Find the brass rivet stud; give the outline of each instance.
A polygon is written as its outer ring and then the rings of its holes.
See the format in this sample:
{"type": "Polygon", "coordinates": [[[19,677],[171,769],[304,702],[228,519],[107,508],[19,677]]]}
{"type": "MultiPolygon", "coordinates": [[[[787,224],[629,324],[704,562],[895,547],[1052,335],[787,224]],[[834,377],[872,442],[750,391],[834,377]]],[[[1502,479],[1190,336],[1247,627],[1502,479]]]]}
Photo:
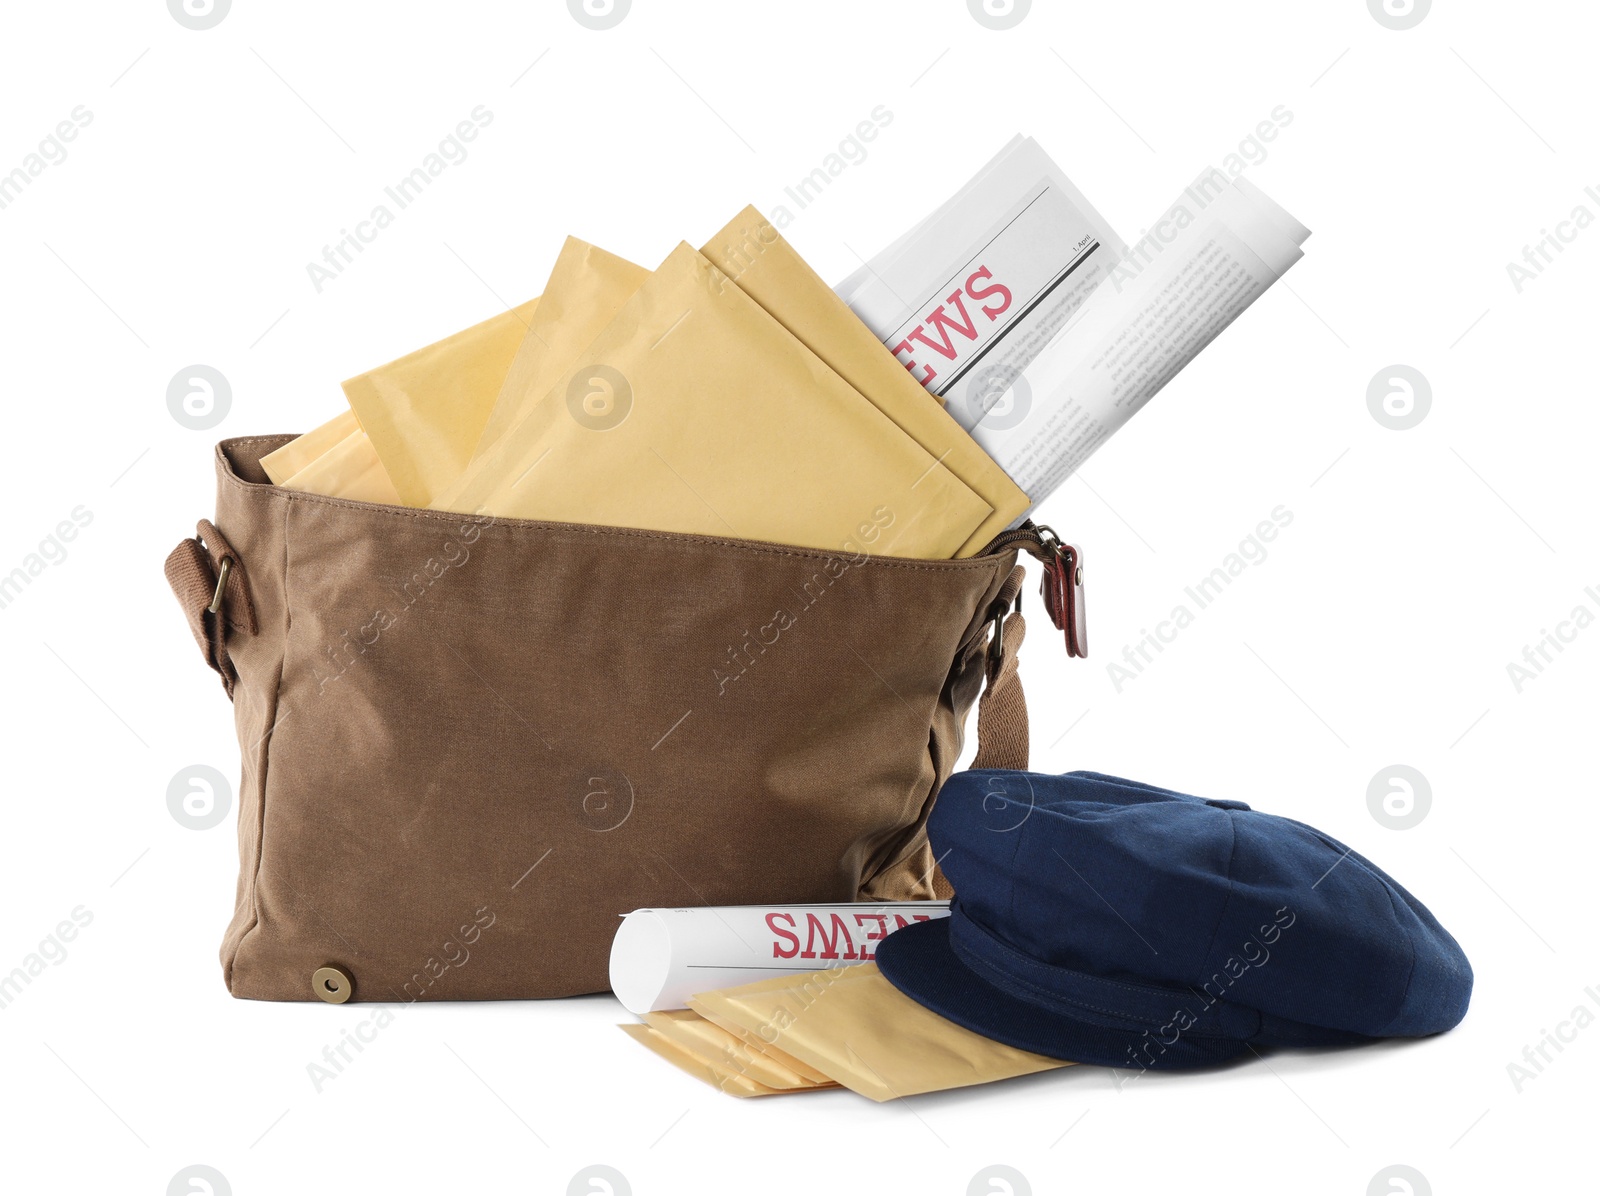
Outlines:
{"type": "Polygon", "coordinates": [[[316,970],[312,976],[312,986],[317,998],[332,1004],[341,1004],[349,1000],[353,992],[353,981],[350,975],[342,969],[334,966],[326,966],[316,970]]]}

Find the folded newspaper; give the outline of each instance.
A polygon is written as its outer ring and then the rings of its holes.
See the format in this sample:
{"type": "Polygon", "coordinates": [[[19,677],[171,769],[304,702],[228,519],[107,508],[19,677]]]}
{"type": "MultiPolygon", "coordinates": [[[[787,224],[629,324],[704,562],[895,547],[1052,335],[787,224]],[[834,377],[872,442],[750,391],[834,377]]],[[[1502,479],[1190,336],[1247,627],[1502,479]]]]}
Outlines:
{"type": "Polygon", "coordinates": [[[1196,179],[1130,248],[1033,140],[1019,136],[943,205],[836,287],[838,295],[1038,505],[1300,257],[1309,230],[1252,184],[1211,168],[1196,179]]]}
{"type": "Polygon", "coordinates": [[[625,915],[614,938],[609,961],[610,987],[624,1006],[635,1014],[684,1008],[694,994],[792,973],[805,973],[874,960],[877,943],[888,934],[915,921],[948,916],[948,901],[640,909],[625,915]]]}

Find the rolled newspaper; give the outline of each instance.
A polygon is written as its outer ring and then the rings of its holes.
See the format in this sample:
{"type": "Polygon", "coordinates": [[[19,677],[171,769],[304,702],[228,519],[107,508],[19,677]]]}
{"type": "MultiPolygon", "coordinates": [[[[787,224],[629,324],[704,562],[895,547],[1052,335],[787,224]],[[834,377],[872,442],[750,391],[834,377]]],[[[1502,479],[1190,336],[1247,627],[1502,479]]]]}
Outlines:
{"type": "Polygon", "coordinates": [[[794,972],[811,972],[874,960],[877,942],[910,922],[949,916],[948,901],[921,901],[898,903],[844,903],[801,905],[639,909],[624,916],[613,942],[609,962],[611,988],[623,1005],[634,1014],[684,1008],[690,995],[794,972]]]}

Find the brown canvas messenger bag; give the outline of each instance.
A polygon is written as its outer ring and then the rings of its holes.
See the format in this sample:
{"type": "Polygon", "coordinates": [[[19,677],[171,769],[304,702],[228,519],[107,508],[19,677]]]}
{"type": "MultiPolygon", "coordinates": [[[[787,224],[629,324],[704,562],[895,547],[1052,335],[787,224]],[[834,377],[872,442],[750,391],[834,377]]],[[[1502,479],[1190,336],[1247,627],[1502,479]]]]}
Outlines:
{"type": "Polygon", "coordinates": [[[870,546],[833,553],[748,541],[594,526],[468,516],[327,498],[270,485],[259,460],[293,436],[230,439],[216,446],[217,512],[167,558],[166,573],[203,654],[233,700],[241,757],[238,900],[220,952],[226,985],[238,998],[395,1001],[540,998],[605,991],[609,945],[620,915],[639,907],[933,898],[943,887],[923,829],[936,794],[959,756],[964,720],[981,689],[978,768],[1027,767],[1027,719],[1015,662],[1021,639],[1019,546],[1048,562],[1047,587],[1073,559],[1048,531],[1025,523],[971,559],[928,561],[869,556],[870,546]]]}

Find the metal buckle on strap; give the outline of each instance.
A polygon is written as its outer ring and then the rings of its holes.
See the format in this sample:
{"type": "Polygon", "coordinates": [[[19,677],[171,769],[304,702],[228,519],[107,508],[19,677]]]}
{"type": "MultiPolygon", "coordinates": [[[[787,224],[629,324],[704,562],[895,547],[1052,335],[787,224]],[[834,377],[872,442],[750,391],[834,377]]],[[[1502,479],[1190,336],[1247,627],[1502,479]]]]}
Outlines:
{"type": "Polygon", "coordinates": [[[1005,619],[1013,610],[1020,614],[1022,606],[1022,597],[1020,588],[1013,603],[1002,609],[991,619],[991,634],[988,649],[988,660],[989,672],[991,676],[997,675],[1003,661],[1004,654],[1003,635],[1005,619]]]}
{"type": "Polygon", "coordinates": [[[217,585],[211,603],[207,609],[209,613],[218,614],[222,611],[225,587],[232,568],[232,557],[224,556],[219,565],[217,585]]]}

